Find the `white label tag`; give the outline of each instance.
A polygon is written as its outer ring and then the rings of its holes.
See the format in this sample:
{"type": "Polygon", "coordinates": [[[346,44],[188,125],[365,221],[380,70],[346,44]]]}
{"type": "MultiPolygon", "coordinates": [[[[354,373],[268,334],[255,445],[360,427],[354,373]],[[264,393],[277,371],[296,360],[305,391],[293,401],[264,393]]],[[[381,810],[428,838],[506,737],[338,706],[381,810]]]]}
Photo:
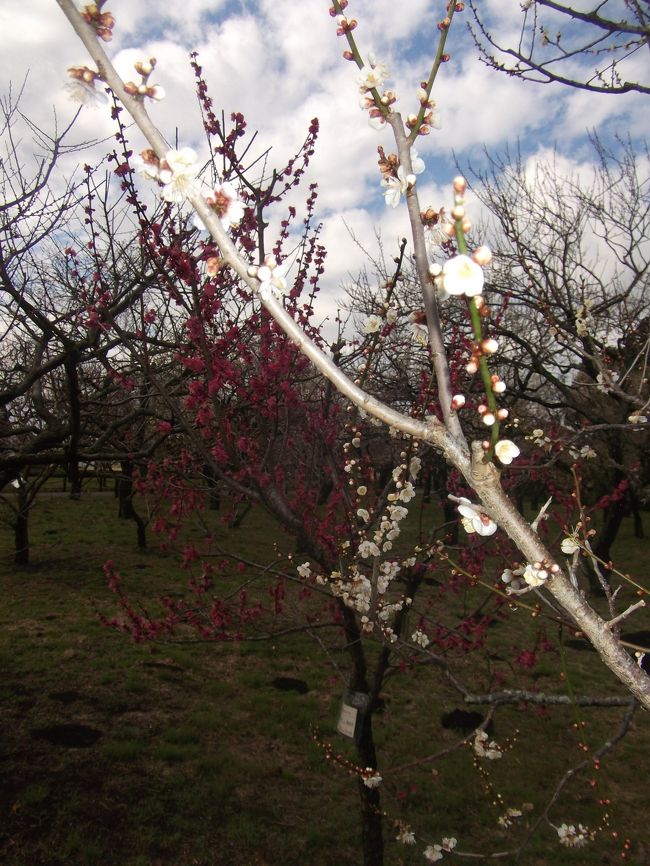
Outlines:
{"type": "Polygon", "coordinates": [[[344,703],[342,706],[337,726],[337,731],[342,735],[352,739],[354,738],[355,731],[358,712],[357,708],[344,703]]]}

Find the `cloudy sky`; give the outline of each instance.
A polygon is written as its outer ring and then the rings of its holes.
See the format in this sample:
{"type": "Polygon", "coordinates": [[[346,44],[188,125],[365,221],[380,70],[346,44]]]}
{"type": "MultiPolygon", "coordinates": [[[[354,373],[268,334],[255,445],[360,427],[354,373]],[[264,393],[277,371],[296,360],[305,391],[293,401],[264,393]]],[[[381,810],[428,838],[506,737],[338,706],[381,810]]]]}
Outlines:
{"type": "MultiPolygon", "coordinates": [[[[106,48],[123,77],[134,80],[133,61],[155,56],[159,62],[151,82],[162,84],[167,98],[150,110],[166,139],[206,152],[188,57],[190,50],[197,50],[217,109],[243,111],[251,128],[257,129],[260,150],[272,146],[271,164],[281,165],[304,139],[311,117],[319,117],[321,134],[307,181],[320,184],[318,215],[324,224],[323,238],[330,252],[326,282],[329,298],[335,297],[340,284],[363,264],[363,254],[349,231],[371,252],[376,251],[375,228],[380,230],[388,251],[404,231],[404,213],[385,208],[376,161],[378,143],[391,150],[389,131],[373,131],[358,104],[357,68],[340,57],[345,46],[328,11],[328,0],[297,0],[293,3],[259,0],[110,0],[107,7],[116,17],[114,38],[106,48]]],[[[566,166],[583,165],[592,157],[584,134],[595,127],[605,136],[647,134],[646,98],[635,95],[600,96],[554,86],[540,86],[517,81],[488,69],[478,58],[467,30],[469,10],[456,16],[446,44],[452,59],[443,66],[434,90],[442,127],[421,140],[419,148],[428,170],[418,181],[421,205],[448,206],[455,161],[480,163],[485,146],[494,152],[519,146],[531,163],[557,148],[566,166]]],[[[77,109],[65,92],[66,67],[88,63],[86,53],[54,0],[1,0],[0,11],[0,76],[6,101],[11,81],[13,96],[22,88],[21,111],[40,127],[49,131],[67,124],[77,109]]],[[[359,21],[355,34],[362,55],[372,51],[392,69],[391,85],[400,97],[397,108],[406,114],[417,109],[415,89],[428,72],[438,33],[437,24],[443,4],[429,0],[351,0],[347,12],[359,21]]],[[[517,0],[484,0],[481,5],[492,26],[507,39],[516,40],[523,13],[517,0]]],[[[106,109],[84,107],[70,140],[81,141],[111,136],[112,128],[106,109]]],[[[60,170],[70,173],[90,155],[67,155],[60,170]]],[[[20,142],[27,161],[34,147],[28,135],[20,142]]],[[[131,144],[139,151],[144,143],[135,132],[131,144]]],[[[99,144],[91,153],[98,159],[106,148],[99,144]]]]}

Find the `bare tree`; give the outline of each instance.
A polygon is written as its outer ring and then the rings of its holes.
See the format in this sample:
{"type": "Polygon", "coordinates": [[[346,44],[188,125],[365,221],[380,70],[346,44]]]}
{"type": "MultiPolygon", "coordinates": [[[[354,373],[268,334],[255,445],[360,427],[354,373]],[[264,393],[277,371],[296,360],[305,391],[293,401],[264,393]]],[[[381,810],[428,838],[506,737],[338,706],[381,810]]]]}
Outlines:
{"type": "Polygon", "coordinates": [[[592,501],[623,489],[607,506],[604,526],[594,549],[606,562],[624,514],[638,509],[648,482],[646,414],[650,397],[647,386],[650,308],[648,296],[650,256],[647,239],[650,228],[650,180],[647,175],[647,153],[638,158],[629,142],[620,141],[610,150],[594,139],[595,169],[592,177],[564,176],[553,163],[529,165],[519,157],[491,157],[487,169],[476,172],[476,193],[492,215],[488,238],[497,255],[490,277],[490,288],[504,305],[496,327],[503,340],[499,358],[518,413],[529,411],[516,400],[537,407],[534,426],[553,430],[564,451],[552,450],[556,458],[566,465],[586,454],[599,465],[592,479],[592,501]]]}
{"type": "Polygon", "coordinates": [[[499,24],[493,25],[476,3],[470,3],[474,16],[474,25],[470,29],[481,57],[487,65],[508,75],[539,83],[555,82],[591,92],[617,94],[632,92],[650,94],[650,83],[644,76],[650,45],[650,12],[643,0],[605,0],[585,9],[572,4],[550,0],[523,0],[520,11],[513,2],[511,15],[520,13],[522,20],[516,45],[499,34],[499,24]]]}

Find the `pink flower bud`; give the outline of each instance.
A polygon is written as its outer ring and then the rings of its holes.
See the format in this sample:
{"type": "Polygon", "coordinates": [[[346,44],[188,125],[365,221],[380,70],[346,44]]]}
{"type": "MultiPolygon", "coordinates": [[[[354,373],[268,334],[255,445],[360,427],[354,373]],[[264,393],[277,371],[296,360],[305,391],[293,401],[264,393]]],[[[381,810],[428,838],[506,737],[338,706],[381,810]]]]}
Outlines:
{"type": "Polygon", "coordinates": [[[461,408],[465,405],[466,400],[465,396],[461,394],[457,394],[452,397],[451,404],[451,409],[455,411],[461,408]]]}

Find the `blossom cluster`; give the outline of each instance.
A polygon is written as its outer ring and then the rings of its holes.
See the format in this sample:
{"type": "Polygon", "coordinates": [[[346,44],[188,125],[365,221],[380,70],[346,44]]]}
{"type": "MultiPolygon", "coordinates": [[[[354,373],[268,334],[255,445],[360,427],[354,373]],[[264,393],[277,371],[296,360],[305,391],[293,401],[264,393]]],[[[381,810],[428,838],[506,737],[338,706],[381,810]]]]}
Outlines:
{"type": "Polygon", "coordinates": [[[478,731],[475,736],[473,744],[473,750],[476,756],[480,758],[485,758],[489,760],[496,760],[503,757],[503,749],[493,740],[489,741],[488,734],[484,731],[478,731]]]}
{"type": "Polygon", "coordinates": [[[424,856],[427,861],[432,862],[437,862],[443,859],[444,853],[450,853],[457,847],[457,839],[454,837],[443,837],[441,844],[437,844],[427,846],[424,851],[424,856]]]}
{"type": "Polygon", "coordinates": [[[114,16],[109,12],[103,12],[102,8],[105,4],[107,0],[97,0],[97,2],[89,4],[83,7],[81,14],[85,21],[92,26],[96,33],[98,38],[105,42],[111,41],[112,37],[112,32],[115,22],[114,16]]]}
{"type": "Polygon", "coordinates": [[[594,833],[580,823],[576,825],[564,823],[556,828],[558,836],[559,842],[566,847],[571,848],[576,848],[583,847],[594,838],[594,833]]]}
{"type": "Polygon", "coordinates": [[[380,129],[386,124],[386,115],[390,110],[390,106],[396,102],[397,96],[393,90],[381,90],[390,75],[388,67],[382,62],[377,60],[374,55],[370,54],[367,62],[361,67],[357,82],[359,86],[360,96],[359,103],[361,108],[368,111],[370,125],[376,129],[380,129]]]}
{"type": "Polygon", "coordinates": [[[395,154],[385,155],[383,149],[379,148],[380,157],[379,162],[380,171],[382,175],[382,183],[385,188],[384,195],[386,205],[395,208],[399,205],[402,195],[406,195],[409,190],[416,185],[416,176],[424,172],[426,167],[424,162],[418,155],[416,150],[412,148],[410,152],[411,170],[408,174],[404,166],[400,164],[395,154]]]}
{"type": "Polygon", "coordinates": [[[551,576],[559,571],[559,565],[539,562],[529,563],[516,569],[505,569],[501,576],[501,581],[506,584],[506,592],[509,594],[520,594],[544,585],[551,576]]]}
{"type": "MultiPolygon", "coordinates": [[[[362,505],[369,489],[356,474],[360,465],[356,453],[362,443],[362,432],[355,427],[350,441],[343,446],[346,454],[345,470],[356,493],[356,515],[360,524],[358,531],[359,540],[354,547],[349,540],[342,543],[342,551],[346,556],[341,568],[326,576],[313,572],[309,561],[297,567],[298,574],[304,579],[328,586],[333,595],[341,599],[345,605],[359,613],[362,630],[371,634],[377,626],[383,638],[392,643],[398,639],[393,627],[395,615],[411,604],[412,599],[403,595],[391,596],[390,589],[403,569],[415,565],[415,556],[401,561],[383,557],[390,552],[401,531],[401,522],[408,516],[408,505],[415,496],[414,481],[421,469],[422,463],[416,454],[408,458],[406,451],[401,453],[402,461],[392,472],[393,491],[387,494],[385,508],[374,513],[362,505]]],[[[426,635],[419,629],[418,642],[423,647],[429,642],[426,635]]]]}
{"type": "Polygon", "coordinates": [[[140,99],[149,98],[155,101],[159,101],[165,97],[164,89],[159,85],[149,85],[149,78],[156,65],[156,58],[152,57],[145,61],[137,61],[134,65],[135,70],[141,77],[141,81],[138,85],[131,81],[124,83],[124,88],[127,93],[135,98],[140,99]]]}

